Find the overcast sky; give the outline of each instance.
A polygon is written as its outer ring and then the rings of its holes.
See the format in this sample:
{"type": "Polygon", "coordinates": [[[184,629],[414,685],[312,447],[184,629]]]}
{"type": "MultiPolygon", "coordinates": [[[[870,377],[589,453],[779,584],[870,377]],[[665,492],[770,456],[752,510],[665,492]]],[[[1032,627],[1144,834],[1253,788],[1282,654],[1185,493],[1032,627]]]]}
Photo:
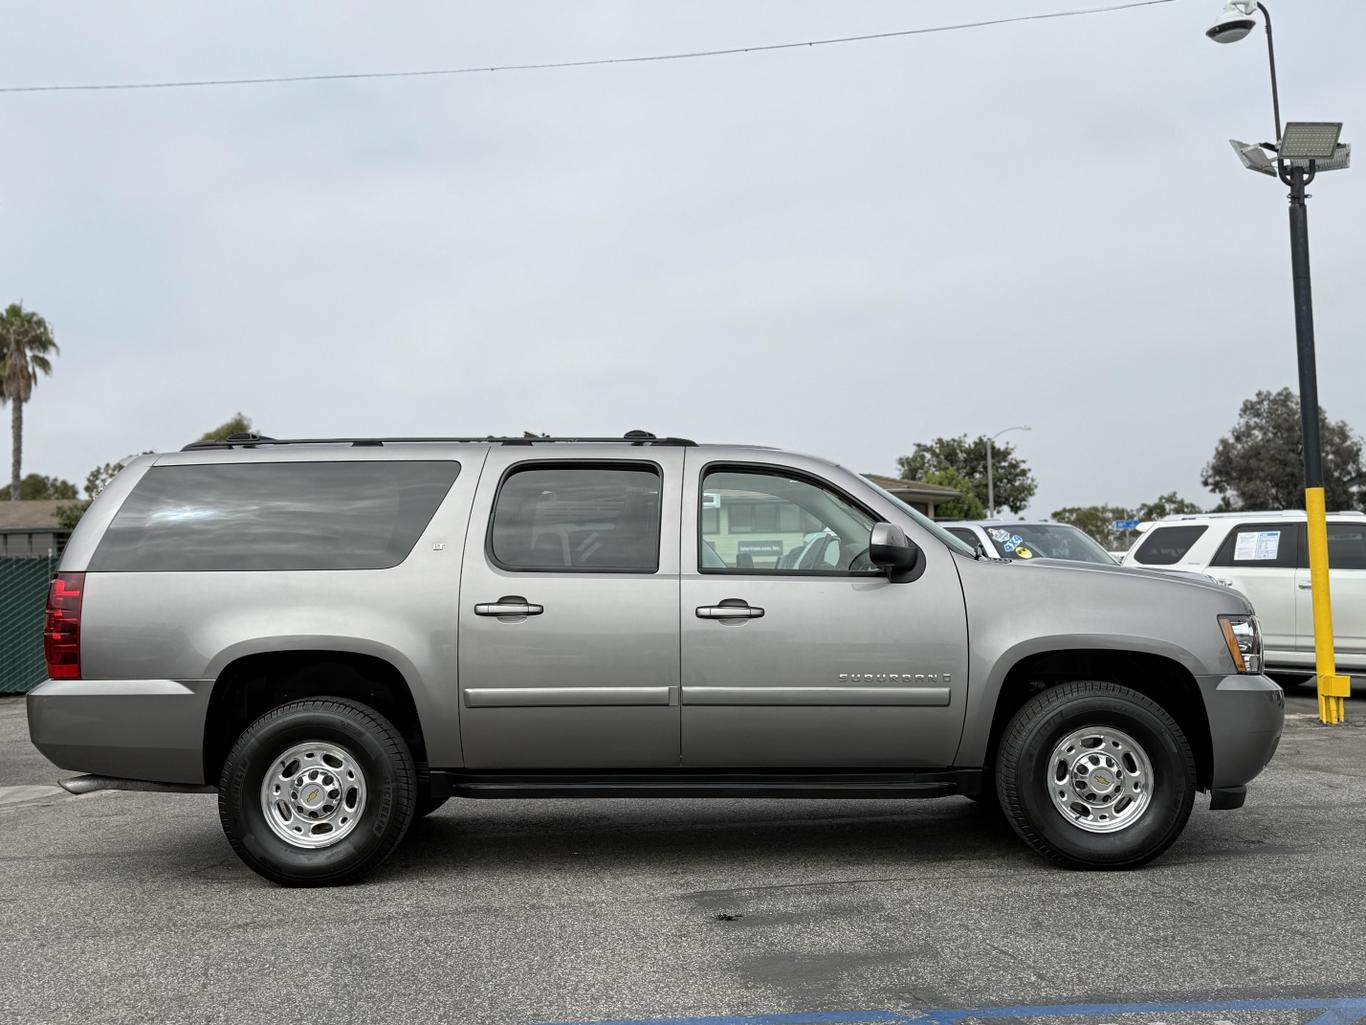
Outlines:
{"type": "MultiPolygon", "coordinates": [[[[1296,384],[1284,186],[1242,170],[1225,140],[1269,138],[1272,122],[1263,35],[1221,47],[1203,38],[1218,0],[1184,0],[1135,11],[880,41],[666,63],[412,79],[161,91],[0,95],[0,301],[20,300],[49,319],[63,353],[26,410],[25,468],[82,482],[91,467],[139,450],[177,448],[241,409],[272,435],[618,433],[636,427],[709,441],[757,442],[825,455],[858,470],[890,473],[917,440],[1031,424],[1013,439],[1040,481],[1033,515],[1074,504],[1139,502],[1173,489],[1206,503],[1199,471],[1254,390],[1296,384]]],[[[631,55],[850,35],[1100,5],[1114,0],[605,3],[111,3],[12,5],[0,45],[0,84],[155,80],[435,68],[631,55]]],[[[1330,414],[1365,430],[1366,194],[1360,169],[1320,178],[1310,205],[1322,402],[1330,414]]],[[[1345,121],[1347,142],[1366,132],[1366,5],[1359,0],[1273,1],[1285,117],[1345,121]]]]}

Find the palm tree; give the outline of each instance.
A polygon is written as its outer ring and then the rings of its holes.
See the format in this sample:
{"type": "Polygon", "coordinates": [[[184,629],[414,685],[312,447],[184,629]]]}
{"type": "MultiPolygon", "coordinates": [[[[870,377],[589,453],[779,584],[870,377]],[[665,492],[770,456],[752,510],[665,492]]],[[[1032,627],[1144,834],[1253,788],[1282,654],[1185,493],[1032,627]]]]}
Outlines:
{"type": "Polygon", "coordinates": [[[18,500],[20,487],[23,421],[23,405],[30,399],[39,374],[50,375],[52,371],[49,355],[60,354],[46,320],[37,313],[24,309],[21,303],[11,303],[0,316],[0,404],[11,403],[12,437],[12,469],[11,500],[18,500]]]}

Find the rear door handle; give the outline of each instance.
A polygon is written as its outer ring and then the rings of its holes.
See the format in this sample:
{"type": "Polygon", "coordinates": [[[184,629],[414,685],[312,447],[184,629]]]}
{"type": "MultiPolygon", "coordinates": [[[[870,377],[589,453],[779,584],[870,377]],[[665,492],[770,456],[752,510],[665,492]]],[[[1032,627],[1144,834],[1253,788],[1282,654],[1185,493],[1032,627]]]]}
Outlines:
{"type": "Polygon", "coordinates": [[[1312,583],[1308,582],[1302,582],[1297,585],[1299,589],[1306,590],[1310,590],[1312,587],[1312,583]]]}
{"type": "Polygon", "coordinates": [[[763,617],[766,611],[762,608],[750,606],[744,599],[725,599],[718,605],[696,607],[695,613],[699,619],[727,620],[740,619],[754,619],[763,617]]]}
{"type": "Polygon", "coordinates": [[[544,609],[542,605],[531,603],[521,596],[503,596],[495,602],[475,604],[474,610],[476,615],[492,617],[523,617],[543,614],[544,609]]]}

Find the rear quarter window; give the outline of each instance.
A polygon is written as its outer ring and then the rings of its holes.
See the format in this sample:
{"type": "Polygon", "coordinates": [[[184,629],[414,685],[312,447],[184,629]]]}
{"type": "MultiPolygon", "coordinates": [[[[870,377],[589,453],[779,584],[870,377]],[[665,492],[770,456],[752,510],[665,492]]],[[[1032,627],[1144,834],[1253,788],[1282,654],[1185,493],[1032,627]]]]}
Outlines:
{"type": "Polygon", "coordinates": [[[1161,526],[1150,528],[1134,553],[1135,562],[1146,565],[1173,565],[1180,561],[1208,528],[1203,525],[1161,526]]]}
{"type": "Polygon", "coordinates": [[[407,557],[460,471],[455,461],[389,461],[257,462],[156,466],[149,469],[117,512],[91,559],[90,571],[130,571],[339,570],[391,568],[407,557]]]}
{"type": "Polygon", "coordinates": [[[1327,524],[1329,556],[1330,567],[1334,569],[1345,569],[1366,570],[1366,523],[1339,523],[1327,524]]]}

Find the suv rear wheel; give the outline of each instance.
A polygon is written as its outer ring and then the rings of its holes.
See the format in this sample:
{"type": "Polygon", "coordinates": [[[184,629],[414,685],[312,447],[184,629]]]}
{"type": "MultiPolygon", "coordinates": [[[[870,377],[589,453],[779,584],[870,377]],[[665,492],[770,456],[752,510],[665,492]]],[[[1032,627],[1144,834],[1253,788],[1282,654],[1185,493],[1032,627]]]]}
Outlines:
{"type": "Polygon", "coordinates": [[[235,852],[252,870],[277,883],[293,886],[339,885],[357,880],[372,871],[396,848],[412,821],[416,803],[416,774],[410,752],[395,726],[371,708],[340,699],[321,698],[291,702],[262,715],[242,733],[227,756],[219,782],[219,812],[224,831],[235,852]]]}
{"type": "Polygon", "coordinates": [[[1002,737],[996,764],[996,784],[1002,807],[1016,832],[1033,848],[1058,864],[1081,869],[1120,869],[1140,866],[1165,851],[1182,831],[1192,809],[1197,782],[1193,749],[1175,720],[1158,704],[1132,689],[1106,682],[1080,681],[1049,688],[1028,701],[1011,720],[1002,737]]]}

